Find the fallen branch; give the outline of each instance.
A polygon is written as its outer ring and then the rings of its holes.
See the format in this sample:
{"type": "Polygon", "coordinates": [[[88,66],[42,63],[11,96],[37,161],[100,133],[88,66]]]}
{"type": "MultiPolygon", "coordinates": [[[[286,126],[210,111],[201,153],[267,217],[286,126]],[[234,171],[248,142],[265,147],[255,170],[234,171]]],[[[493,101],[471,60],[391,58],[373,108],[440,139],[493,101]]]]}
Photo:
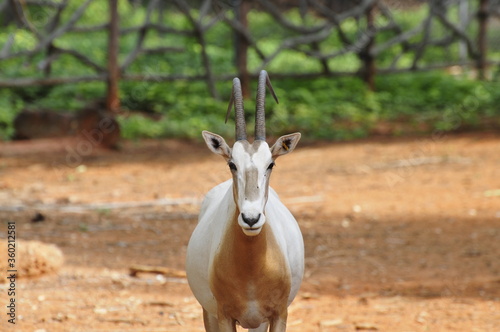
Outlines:
{"type": "Polygon", "coordinates": [[[136,265],[132,265],[134,266],[129,267],[130,275],[131,276],[136,278],[138,273],[146,273],[159,274],[163,275],[167,277],[180,278],[186,278],[186,274],[185,271],[182,271],[165,267],[157,266],[136,265]]]}
{"type": "Polygon", "coordinates": [[[16,205],[0,206],[0,211],[22,211],[30,209],[39,210],[48,210],[75,213],[81,213],[94,210],[110,210],[132,208],[138,208],[160,206],[185,205],[200,205],[202,200],[194,198],[182,198],[180,199],[161,199],[146,201],[124,202],[97,203],[79,204],[37,204],[33,205],[21,204],[16,205]]]}

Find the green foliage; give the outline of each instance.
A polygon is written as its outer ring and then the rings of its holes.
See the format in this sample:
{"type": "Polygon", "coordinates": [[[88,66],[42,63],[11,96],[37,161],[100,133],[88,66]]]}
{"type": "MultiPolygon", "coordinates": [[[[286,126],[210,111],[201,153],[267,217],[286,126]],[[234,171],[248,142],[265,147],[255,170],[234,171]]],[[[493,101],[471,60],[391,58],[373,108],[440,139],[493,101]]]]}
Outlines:
{"type": "Polygon", "coordinates": [[[426,123],[436,129],[445,130],[455,130],[462,126],[477,126],[482,118],[492,118],[500,116],[500,109],[498,102],[500,97],[499,82],[484,82],[458,77],[454,77],[438,72],[433,73],[420,73],[391,76],[379,77],[377,81],[379,99],[384,104],[384,110],[381,115],[384,119],[391,120],[405,119],[417,123],[426,123]]]}
{"type": "MultiPolygon", "coordinates": [[[[119,118],[122,129],[123,136],[127,138],[148,137],[176,137],[199,138],[201,131],[206,129],[218,132],[222,134],[229,134],[233,131],[231,125],[224,125],[224,118],[229,94],[223,101],[216,101],[208,95],[205,84],[200,82],[136,83],[129,82],[122,85],[122,89],[124,97],[122,105],[132,111],[139,110],[162,116],[160,120],[154,120],[150,117],[136,114],[119,118]]],[[[229,87],[228,94],[231,91],[229,87]]]]}
{"type": "MultiPolygon", "coordinates": [[[[452,77],[442,72],[377,75],[375,92],[370,92],[359,78],[353,77],[278,80],[271,78],[280,101],[277,105],[268,95],[266,108],[268,132],[275,136],[300,130],[307,139],[346,140],[370,135],[380,122],[404,122],[411,128],[450,130],[478,126],[487,119],[500,119],[500,85],[499,81],[481,82],[461,77],[452,77]]],[[[122,107],[130,111],[119,117],[123,135],[127,139],[165,137],[198,138],[204,129],[231,137],[234,130],[232,115],[228,124],[223,124],[231,89],[231,82],[218,82],[217,88],[222,100],[211,99],[205,82],[180,81],[163,83],[122,81],[120,88],[122,107]]],[[[67,112],[76,110],[104,97],[106,84],[99,82],[88,82],[79,84],[9,89],[0,90],[0,139],[8,139],[13,133],[12,123],[17,113],[24,108],[44,108],[67,112]]],[[[148,31],[144,47],[153,48],[166,46],[182,48],[182,52],[168,52],[157,54],[139,55],[126,72],[150,75],[161,73],[192,75],[205,75],[201,59],[202,50],[195,36],[148,31]]],[[[289,48],[274,58],[265,68],[271,72],[321,72],[322,63],[304,55],[303,51],[330,53],[344,47],[338,33],[332,33],[326,40],[316,45],[289,48]]],[[[225,22],[210,27],[206,36],[207,52],[216,75],[234,72],[233,32],[225,22]]],[[[268,14],[251,10],[248,17],[251,31],[260,50],[267,55],[273,54],[287,39],[293,37],[268,14]]],[[[107,32],[97,31],[83,34],[74,32],[57,38],[54,42],[56,46],[68,49],[77,49],[94,62],[104,67],[106,63],[107,32]]],[[[3,60],[0,73],[4,78],[43,77],[38,67],[45,54],[29,58],[3,60]]],[[[69,76],[94,75],[93,71],[70,55],[62,55],[51,65],[52,76],[69,76]]],[[[38,41],[27,31],[10,26],[0,31],[0,44],[4,44],[11,33],[16,33],[12,52],[18,52],[34,47],[38,41]]],[[[394,18],[406,32],[419,25],[427,14],[426,6],[413,10],[393,10],[394,18]]],[[[125,1],[119,4],[122,28],[129,28],[142,24],[146,14],[144,6],[136,8],[125,1]]],[[[107,2],[93,1],[77,25],[88,26],[107,22],[107,2]]],[[[409,66],[415,57],[414,53],[403,53],[399,44],[378,55],[376,60],[379,67],[389,66],[396,55],[400,55],[398,66],[409,66]]],[[[348,53],[326,61],[331,70],[356,73],[361,64],[357,54],[348,53]]],[[[422,58],[425,63],[445,62],[449,58],[457,59],[458,47],[454,45],[445,51],[437,47],[427,49],[422,58]]],[[[175,29],[187,30],[192,28],[189,21],[170,7],[163,24],[175,29]]],[[[364,27],[362,21],[347,19],[342,24],[342,29],[348,40],[356,40],[364,27]]],[[[289,11],[286,18],[293,24],[305,24],[315,26],[323,23],[322,19],[311,15],[302,17],[298,11],[289,11]]],[[[120,37],[120,62],[135,48],[138,34],[130,33],[120,37]]],[[[250,49],[248,56],[249,69],[254,72],[262,62],[254,50],[250,49]]],[[[254,100],[246,100],[248,130],[253,131],[253,118],[254,100]]],[[[387,29],[377,35],[376,45],[382,44],[394,38],[394,31],[387,29]]],[[[70,1],[62,19],[64,23],[81,4],[70,1]]],[[[36,16],[35,22],[42,28],[52,13],[36,16]]],[[[443,37],[444,29],[436,22],[433,39],[443,37]]],[[[388,24],[388,20],[378,15],[375,24],[381,26],[388,24]]],[[[415,35],[409,43],[421,42],[421,33],[415,35]]],[[[153,13],[152,20],[158,20],[158,13],[153,13]]]]}
{"type": "Polygon", "coordinates": [[[4,90],[0,90],[0,140],[6,140],[12,136],[14,132],[13,125],[14,117],[15,119],[16,110],[19,106],[15,104],[17,103],[11,100],[11,94],[4,90]]]}
{"type": "MultiPolygon", "coordinates": [[[[430,72],[379,76],[376,82],[377,92],[369,92],[364,83],[357,78],[347,77],[332,79],[327,78],[306,80],[272,80],[280,101],[278,105],[268,96],[266,106],[268,132],[275,136],[295,131],[301,131],[306,139],[346,140],[369,136],[379,122],[403,122],[408,124],[408,129],[424,127],[428,130],[456,130],[462,127],[474,127],[481,124],[481,119],[499,119],[500,112],[500,82],[484,82],[454,77],[438,72],[430,72]]],[[[232,117],[228,124],[223,122],[231,88],[230,81],[217,87],[225,93],[221,101],[216,101],[209,97],[203,84],[199,83],[175,83],[148,85],[142,102],[143,108],[149,107],[152,111],[163,116],[161,120],[155,120],[139,115],[120,118],[125,138],[148,137],[178,137],[199,138],[201,131],[205,129],[229,136],[233,135],[233,122],[232,117]]],[[[253,111],[246,114],[249,133],[253,130],[253,111]]],[[[255,106],[254,100],[246,100],[245,110],[253,110],[255,106]]],[[[124,88],[132,96],[134,89],[141,90],[140,86],[131,86],[124,88]]],[[[403,134],[395,130],[392,134],[403,134]]]]}

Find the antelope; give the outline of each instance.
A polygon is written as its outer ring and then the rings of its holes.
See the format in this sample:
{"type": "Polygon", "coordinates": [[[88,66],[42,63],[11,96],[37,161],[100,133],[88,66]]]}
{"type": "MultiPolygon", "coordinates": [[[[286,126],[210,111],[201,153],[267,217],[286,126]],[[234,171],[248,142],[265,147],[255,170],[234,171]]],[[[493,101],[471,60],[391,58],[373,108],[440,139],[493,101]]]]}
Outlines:
{"type": "Polygon", "coordinates": [[[232,94],[229,104],[226,121],[234,103],[236,124],[236,141],[231,149],[220,135],[205,131],[201,132],[209,150],[225,159],[232,175],[231,179],[216,186],[207,193],[201,205],[198,223],[190,239],[187,250],[186,267],[188,283],[194,295],[202,307],[205,330],[209,332],[236,332],[236,324],[253,332],[286,332],[287,308],[295,297],[302,281],[304,269],[304,247],[302,235],[297,222],[291,213],[280,200],[277,194],[269,185],[269,179],[277,158],[294,150],[300,138],[300,132],[281,136],[271,148],[266,142],[265,115],[265,94],[267,85],[274,98],[278,102],[267,73],[264,69],[259,76],[256,107],[255,140],[251,144],[247,139],[241,85],[238,78],[234,78],[232,94]]]}

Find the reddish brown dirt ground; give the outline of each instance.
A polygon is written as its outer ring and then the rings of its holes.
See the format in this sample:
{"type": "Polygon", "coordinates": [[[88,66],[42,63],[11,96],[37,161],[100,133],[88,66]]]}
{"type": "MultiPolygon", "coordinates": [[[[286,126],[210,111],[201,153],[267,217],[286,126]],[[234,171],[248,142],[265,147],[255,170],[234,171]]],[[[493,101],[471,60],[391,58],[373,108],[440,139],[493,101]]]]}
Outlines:
{"type": "MultiPolygon", "coordinates": [[[[306,244],[306,273],[301,291],[289,310],[288,331],[498,331],[500,321],[500,135],[490,133],[396,139],[375,139],[350,143],[329,143],[301,144],[294,153],[278,159],[271,183],[299,221],[306,244]]],[[[201,144],[172,141],[126,142],[120,151],[88,151],[77,141],[3,142],[0,148],[0,236],[5,238],[8,220],[15,221],[18,238],[57,244],[65,254],[65,264],[58,274],[17,281],[17,323],[14,329],[7,321],[5,306],[8,300],[6,284],[0,285],[0,331],[203,331],[201,311],[183,276],[145,274],[129,277],[129,267],[138,264],[167,267],[182,273],[187,243],[195,226],[199,202],[208,189],[229,177],[227,166],[201,144]],[[38,211],[46,218],[40,222],[31,221],[38,211]],[[78,150],[86,156],[80,161],[78,150]]]]}

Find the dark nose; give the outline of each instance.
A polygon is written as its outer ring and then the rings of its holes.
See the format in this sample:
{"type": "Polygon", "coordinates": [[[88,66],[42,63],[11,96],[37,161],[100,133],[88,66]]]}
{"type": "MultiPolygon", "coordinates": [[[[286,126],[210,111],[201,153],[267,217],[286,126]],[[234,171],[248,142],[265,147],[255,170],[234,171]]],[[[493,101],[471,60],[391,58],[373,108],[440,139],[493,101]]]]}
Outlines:
{"type": "Polygon", "coordinates": [[[244,214],[242,214],[242,217],[243,221],[251,227],[256,224],[259,220],[260,218],[260,214],[256,215],[258,216],[254,218],[250,218],[248,217],[244,214]]]}

